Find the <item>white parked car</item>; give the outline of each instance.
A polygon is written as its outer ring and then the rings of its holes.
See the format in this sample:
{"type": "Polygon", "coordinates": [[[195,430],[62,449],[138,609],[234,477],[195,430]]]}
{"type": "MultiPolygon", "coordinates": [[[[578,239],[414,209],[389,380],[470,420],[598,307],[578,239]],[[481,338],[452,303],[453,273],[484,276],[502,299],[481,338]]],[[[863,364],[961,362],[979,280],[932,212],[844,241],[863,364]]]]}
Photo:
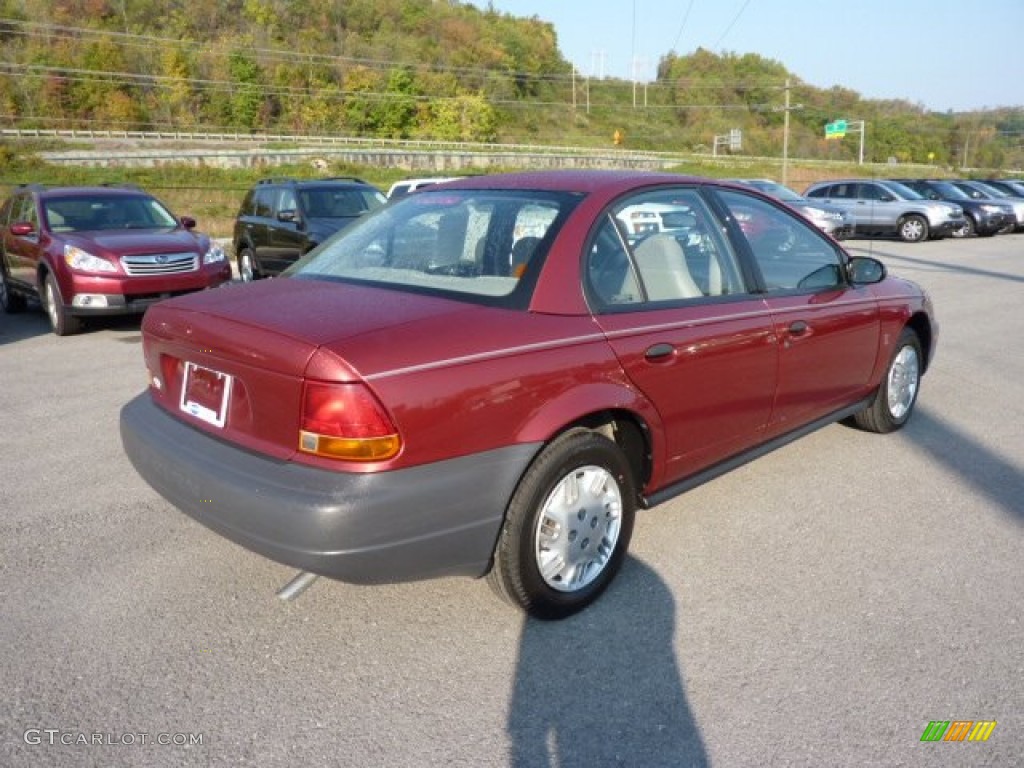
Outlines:
{"type": "Polygon", "coordinates": [[[435,177],[433,178],[416,178],[403,180],[393,184],[388,191],[387,196],[390,200],[398,199],[407,195],[419,189],[445,182],[455,180],[462,177],[435,177]]]}

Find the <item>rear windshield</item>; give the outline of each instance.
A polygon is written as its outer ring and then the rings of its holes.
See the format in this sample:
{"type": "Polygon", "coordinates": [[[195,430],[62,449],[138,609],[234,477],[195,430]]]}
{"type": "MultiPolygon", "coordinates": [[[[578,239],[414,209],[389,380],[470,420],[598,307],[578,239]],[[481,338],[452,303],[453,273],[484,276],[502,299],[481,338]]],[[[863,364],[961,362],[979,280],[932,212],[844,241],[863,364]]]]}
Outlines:
{"type": "Polygon", "coordinates": [[[578,195],[524,190],[436,190],[426,189],[392,204],[334,236],[286,271],[290,277],[355,281],[416,291],[440,293],[494,305],[515,305],[528,299],[548,246],[561,224],[580,199],[578,195]]]}

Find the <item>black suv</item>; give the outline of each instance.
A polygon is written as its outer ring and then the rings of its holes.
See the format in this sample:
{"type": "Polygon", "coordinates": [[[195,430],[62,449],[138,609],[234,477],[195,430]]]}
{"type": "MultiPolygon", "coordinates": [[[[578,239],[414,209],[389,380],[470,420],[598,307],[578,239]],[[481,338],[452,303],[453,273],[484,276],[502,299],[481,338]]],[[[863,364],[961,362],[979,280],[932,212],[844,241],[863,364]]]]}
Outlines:
{"type": "Polygon", "coordinates": [[[364,214],[383,206],[388,201],[380,190],[360,179],[348,177],[310,180],[266,179],[259,181],[246,195],[234,224],[233,241],[240,277],[246,281],[280,273],[301,256],[364,214]]]}

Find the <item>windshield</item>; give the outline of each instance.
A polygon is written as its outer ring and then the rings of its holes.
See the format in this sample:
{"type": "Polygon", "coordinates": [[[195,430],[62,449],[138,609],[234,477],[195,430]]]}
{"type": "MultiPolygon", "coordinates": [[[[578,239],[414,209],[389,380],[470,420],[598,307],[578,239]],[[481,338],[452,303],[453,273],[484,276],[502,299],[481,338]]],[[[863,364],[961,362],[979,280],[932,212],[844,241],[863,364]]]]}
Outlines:
{"type": "Polygon", "coordinates": [[[954,185],[947,182],[936,182],[933,187],[943,196],[947,199],[965,200],[969,200],[970,196],[954,185]]]}
{"type": "Polygon", "coordinates": [[[179,221],[156,199],[145,195],[109,195],[97,194],[88,196],[49,197],[42,200],[49,227],[54,232],[66,232],[131,229],[146,229],[176,227],[179,221]]]}
{"type": "Polygon", "coordinates": [[[925,199],[923,195],[901,183],[891,181],[887,181],[882,184],[886,189],[907,200],[918,200],[925,199]]]}
{"type": "Polygon", "coordinates": [[[748,181],[750,185],[763,192],[781,201],[788,202],[803,202],[804,198],[787,187],[777,183],[768,181],[748,181]]]}
{"type": "Polygon", "coordinates": [[[971,183],[972,185],[990,198],[1006,198],[1011,196],[1004,191],[980,181],[976,181],[971,183]]]}
{"type": "Polygon", "coordinates": [[[540,264],[555,233],[580,198],[576,195],[524,190],[425,190],[397,201],[335,235],[283,273],[292,277],[354,281],[428,292],[439,292],[501,305],[514,304],[531,290],[540,264]]]}
{"type": "Polygon", "coordinates": [[[353,187],[315,186],[301,189],[298,193],[302,208],[310,218],[354,218],[383,206],[387,201],[383,194],[373,189],[365,189],[353,187]]]}

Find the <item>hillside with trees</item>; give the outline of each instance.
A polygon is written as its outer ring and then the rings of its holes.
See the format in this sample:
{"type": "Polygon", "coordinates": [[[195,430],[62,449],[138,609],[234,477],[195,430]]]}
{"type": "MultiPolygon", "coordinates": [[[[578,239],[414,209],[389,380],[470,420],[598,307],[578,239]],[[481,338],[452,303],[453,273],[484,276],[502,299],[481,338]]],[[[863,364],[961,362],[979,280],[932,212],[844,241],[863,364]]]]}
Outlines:
{"type": "Polygon", "coordinates": [[[857,140],[825,141],[822,126],[839,117],[868,123],[868,160],[1004,169],[1024,169],[1024,108],[936,114],[908,101],[869,101],[840,86],[822,90],[805,84],[782,63],[751,54],[715,53],[702,49],[683,55],[666,52],[660,60],[656,81],[648,83],[582,77],[561,55],[554,27],[538,18],[520,18],[453,0],[119,0],[0,0],[0,121],[5,127],[231,131],[473,142],[610,146],[617,132],[628,148],[710,153],[715,136],[741,128],[744,155],[780,156],[787,82],[790,107],[789,157],[856,160],[857,140]]]}

